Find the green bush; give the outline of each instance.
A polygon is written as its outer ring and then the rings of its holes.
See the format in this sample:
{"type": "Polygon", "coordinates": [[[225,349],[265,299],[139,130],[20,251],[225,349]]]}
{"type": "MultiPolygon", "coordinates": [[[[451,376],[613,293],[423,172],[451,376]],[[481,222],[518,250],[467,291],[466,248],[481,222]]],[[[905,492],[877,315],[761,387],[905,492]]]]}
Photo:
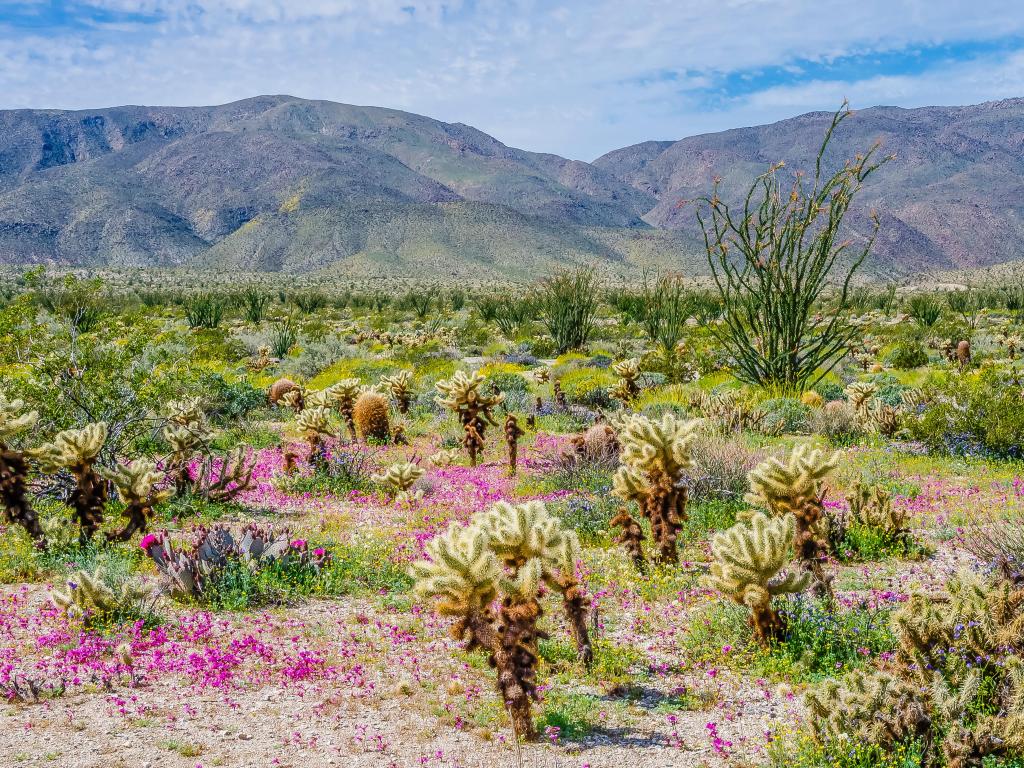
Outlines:
{"type": "Polygon", "coordinates": [[[991,369],[974,374],[949,376],[934,379],[924,387],[926,395],[931,401],[916,418],[908,419],[908,430],[913,438],[922,442],[931,450],[952,455],[962,455],[979,453],[999,458],[1024,458],[1024,445],[1020,437],[1024,432],[1024,400],[1021,396],[1019,386],[1014,387],[1009,374],[991,369]]]}
{"type": "Polygon", "coordinates": [[[905,341],[898,344],[891,350],[885,358],[885,365],[902,370],[909,370],[927,365],[929,361],[928,355],[922,344],[917,341],[905,341]]]}
{"type": "Polygon", "coordinates": [[[600,408],[604,409],[613,407],[614,403],[609,393],[611,387],[615,384],[616,377],[610,370],[591,368],[578,368],[568,371],[559,377],[561,388],[569,402],[578,404],[593,408],[600,408]]]}
{"type": "Polygon", "coordinates": [[[770,399],[761,403],[759,407],[765,414],[761,429],[767,434],[773,435],[805,433],[808,429],[811,412],[811,408],[795,398],[784,397],[770,399]]]}

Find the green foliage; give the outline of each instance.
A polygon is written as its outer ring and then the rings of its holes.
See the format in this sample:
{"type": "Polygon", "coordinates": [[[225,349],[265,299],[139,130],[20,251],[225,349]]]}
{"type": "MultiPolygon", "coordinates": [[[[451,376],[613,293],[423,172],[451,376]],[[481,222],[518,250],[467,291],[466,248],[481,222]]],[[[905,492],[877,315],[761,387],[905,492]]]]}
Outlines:
{"type": "Polygon", "coordinates": [[[782,397],[766,400],[759,404],[759,408],[764,414],[764,418],[761,423],[761,430],[766,434],[772,435],[793,434],[802,434],[808,431],[811,413],[811,408],[795,398],[782,397]]]}
{"type": "Polygon", "coordinates": [[[298,334],[294,322],[291,317],[287,317],[274,323],[270,333],[270,346],[272,356],[282,359],[287,356],[298,340],[298,334]]]}
{"type": "Polygon", "coordinates": [[[536,299],[539,315],[553,340],[557,354],[584,348],[594,331],[598,304],[597,283],[592,271],[580,268],[574,271],[563,271],[541,281],[537,289],[536,299]]]}
{"type": "Polygon", "coordinates": [[[324,294],[313,291],[295,293],[291,296],[291,300],[300,311],[306,315],[310,315],[323,308],[327,305],[327,298],[324,294]]]}
{"type": "Polygon", "coordinates": [[[271,296],[267,293],[255,287],[249,287],[239,294],[236,300],[241,307],[244,315],[249,322],[256,324],[260,324],[264,318],[266,313],[266,309],[271,300],[271,296]]]}
{"type": "Polygon", "coordinates": [[[836,308],[822,321],[815,320],[815,306],[831,287],[832,274],[841,257],[845,259],[851,242],[839,240],[841,227],[850,205],[866,179],[886,161],[874,160],[878,145],[857,156],[829,177],[821,167],[834,130],[851,114],[845,105],[835,114],[818,153],[810,184],[799,173],[790,189],[784,189],[778,173],[781,163],[754,181],[738,214],[719,195],[717,181],[712,196],[704,200],[709,209],[709,217],[698,211],[709,264],[725,308],[724,325],[711,328],[735,360],[738,378],[751,383],[801,390],[827,374],[845,354],[860,330],[845,321],[851,278],[870,252],[879,224],[875,217],[872,234],[849,262],[834,299],[836,308]]]}
{"type": "Polygon", "coordinates": [[[211,329],[219,327],[224,315],[226,301],[223,297],[207,293],[191,296],[185,299],[184,304],[185,317],[189,327],[195,329],[202,328],[211,329]]]}
{"type": "Polygon", "coordinates": [[[929,329],[937,323],[942,313],[942,307],[939,301],[933,295],[925,293],[913,294],[907,302],[906,309],[908,314],[921,326],[929,329]]]}
{"type": "Polygon", "coordinates": [[[923,387],[926,404],[918,415],[907,420],[907,428],[913,438],[922,441],[930,450],[956,455],[980,453],[1001,458],[1024,458],[1024,445],[1019,438],[1024,432],[1024,399],[1008,375],[995,369],[987,369],[980,372],[965,375],[934,377],[923,387]]]}
{"type": "Polygon", "coordinates": [[[927,365],[929,361],[928,355],[922,344],[917,340],[899,342],[886,356],[885,363],[891,367],[903,370],[909,370],[927,365]]]}
{"type": "Polygon", "coordinates": [[[66,322],[79,332],[86,333],[95,329],[102,315],[103,283],[101,278],[80,279],[70,274],[59,280],[47,283],[42,281],[41,274],[37,279],[33,279],[30,284],[38,284],[36,295],[38,302],[55,316],[66,322]]]}

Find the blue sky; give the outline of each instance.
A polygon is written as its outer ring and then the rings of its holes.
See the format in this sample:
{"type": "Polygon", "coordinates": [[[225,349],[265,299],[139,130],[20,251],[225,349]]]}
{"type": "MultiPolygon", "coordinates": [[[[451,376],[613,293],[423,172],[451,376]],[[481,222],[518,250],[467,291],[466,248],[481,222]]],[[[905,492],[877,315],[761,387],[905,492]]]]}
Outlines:
{"type": "Polygon", "coordinates": [[[767,122],[812,110],[833,109],[846,97],[853,106],[965,104],[1024,95],[1024,3],[1007,0],[673,0],[141,0],[0,0],[0,108],[85,108],[123,104],[216,104],[268,92],[403,109],[480,128],[510,145],[589,160],[606,151],[648,139],[674,139],[703,132],[767,122]]]}

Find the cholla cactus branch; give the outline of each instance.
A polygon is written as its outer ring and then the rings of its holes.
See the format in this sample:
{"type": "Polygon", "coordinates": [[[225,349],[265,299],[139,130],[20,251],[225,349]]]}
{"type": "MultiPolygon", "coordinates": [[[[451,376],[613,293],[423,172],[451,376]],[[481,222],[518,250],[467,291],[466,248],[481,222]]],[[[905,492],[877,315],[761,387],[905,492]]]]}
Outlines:
{"type": "Polygon", "coordinates": [[[439,381],[434,385],[440,394],[435,398],[437,403],[449,409],[457,415],[464,430],[464,444],[473,466],[477,464],[477,457],[484,447],[485,430],[488,424],[498,426],[491,411],[504,400],[504,395],[499,392],[489,395],[480,392],[481,386],[486,380],[478,371],[468,375],[458,370],[451,379],[439,381]]]}
{"type": "Polygon", "coordinates": [[[412,400],[412,387],[413,373],[408,370],[401,370],[390,376],[381,377],[381,383],[391,393],[399,412],[404,415],[408,414],[412,400]]]}
{"type": "Polygon", "coordinates": [[[81,429],[66,430],[57,434],[52,442],[44,444],[29,453],[37,459],[43,472],[54,473],[66,468],[75,476],[76,486],[71,495],[70,503],[74,511],[73,518],[80,528],[80,540],[84,544],[91,540],[103,523],[104,508],[107,497],[106,485],[93,468],[95,460],[107,438],[107,426],[105,422],[91,423],[81,429]]]}
{"type": "Polygon", "coordinates": [[[5,517],[9,522],[23,526],[39,549],[46,549],[46,538],[35,512],[26,497],[29,466],[23,452],[9,448],[8,443],[12,438],[34,426],[38,419],[38,411],[26,411],[24,400],[10,401],[0,393],[0,500],[4,504],[5,517]]]}
{"type": "Polygon", "coordinates": [[[164,481],[165,476],[150,459],[139,458],[126,465],[120,465],[112,469],[98,469],[97,473],[114,484],[125,506],[124,515],[129,521],[121,531],[108,536],[108,540],[117,541],[126,541],[136,532],[145,532],[153,512],[153,507],[169,498],[173,492],[169,489],[159,490],[155,487],[164,481]]]}
{"type": "Polygon", "coordinates": [[[750,519],[750,524],[738,523],[726,531],[718,533],[712,540],[711,548],[714,558],[707,581],[710,586],[737,603],[747,606],[751,611],[750,623],[759,642],[764,645],[781,634],[783,627],[782,617],[772,607],[771,598],[776,595],[804,590],[809,582],[810,575],[789,573],[783,571],[792,558],[793,543],[796,533],[795,519],[791,514],[772,519],[758,512],[750,519]]]}
{"type": "Polygon", "coordinates": [[[696,435],[697,421],[683,421],[668,413],[660,421],[653,421],[643,416],[634,415],[624,422],[618,436],[621,447],[620,456],[622,463],[613,478],[612,494],[626,502],[635,501],[651,524],[652,537],[659,550],[659,561],[674,564],[678,559],[676,539],[686,517],[687,491],[684,476],[685,470],[691,465],[690,446],[696,435]]]}

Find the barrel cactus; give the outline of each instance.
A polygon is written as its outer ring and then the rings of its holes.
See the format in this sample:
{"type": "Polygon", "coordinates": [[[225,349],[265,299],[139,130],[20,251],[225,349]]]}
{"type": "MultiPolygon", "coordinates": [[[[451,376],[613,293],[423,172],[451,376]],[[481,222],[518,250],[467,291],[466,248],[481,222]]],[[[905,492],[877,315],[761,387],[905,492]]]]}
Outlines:
{"type": "Polygon", "coordinates": [[[387,400],[378,392],[371,390],[366,390],[361,393],[355,402],[353,409],[353,417],[357,432],[364,440],[372,439],[381,442],[390,441],[391,435],[387,400]]]}

